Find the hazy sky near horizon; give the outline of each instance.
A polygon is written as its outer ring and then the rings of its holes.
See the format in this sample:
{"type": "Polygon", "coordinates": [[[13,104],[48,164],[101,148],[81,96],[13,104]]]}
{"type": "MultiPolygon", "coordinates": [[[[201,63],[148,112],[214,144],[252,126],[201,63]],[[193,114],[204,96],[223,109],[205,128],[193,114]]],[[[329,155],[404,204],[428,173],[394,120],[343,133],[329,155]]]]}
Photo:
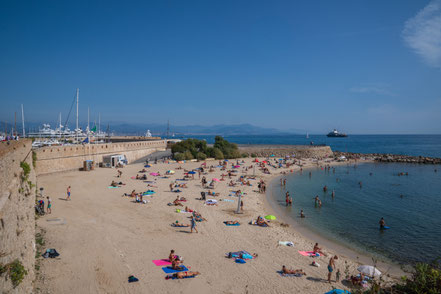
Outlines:
{"type": "MultiPolygon", "coordinates": [[[[24,103],[26,120],[54,123],[61,111],[64,121],[74,97],[76,87],[80,88],[80,120],[86,121],[88,105],[94,121],[101,112],[102,122],[165,123],[168,119],[175,125],[251,123],[258,126],[324,132],[336,127],[349,133],[441,133],[441,0],[409,1],[398,0],[298,1],[235,0],[209,1],[173,1],[159,0],[155,1],[0,1],[0,120],[12,122],[15,110],[20,115],[20,104],[24,103]]],[[[72,129],[74,120],[72,115],[69,123],[72,129]]]]}

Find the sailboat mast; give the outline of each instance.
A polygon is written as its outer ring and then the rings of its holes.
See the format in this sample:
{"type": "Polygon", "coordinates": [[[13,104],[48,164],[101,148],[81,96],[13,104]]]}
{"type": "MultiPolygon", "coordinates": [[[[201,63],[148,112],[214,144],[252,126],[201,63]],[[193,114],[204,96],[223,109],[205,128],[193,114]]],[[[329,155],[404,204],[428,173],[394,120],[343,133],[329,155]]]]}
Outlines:
{"type": "Polygon", "coordinates": [[[100,114],[99,112],[99,116],[98,129],[98,134],[100,134],[100,114]]]}
{"type": "Polygon", "coordinates": [[[24,115],[24,111],[23,104],[21,104],[22,116],[22,126],[23,138],[25,138],[25,130],[24,115]]]}
{"type": "Polygon", "coordinates": [[[88,118],[87,129],[88,133],[90,129],[90,121],[89,117],[90,113],[89,110],[89,106],[88,108],[88,118]]]}
{"type": "Polygon", "coordinates": [[[78,112],[79,108],[79,88],[77,88],[76,91],[76,105],[77,103],[76,108],[76,129],[79,129],[79,110],[78,112]]]}

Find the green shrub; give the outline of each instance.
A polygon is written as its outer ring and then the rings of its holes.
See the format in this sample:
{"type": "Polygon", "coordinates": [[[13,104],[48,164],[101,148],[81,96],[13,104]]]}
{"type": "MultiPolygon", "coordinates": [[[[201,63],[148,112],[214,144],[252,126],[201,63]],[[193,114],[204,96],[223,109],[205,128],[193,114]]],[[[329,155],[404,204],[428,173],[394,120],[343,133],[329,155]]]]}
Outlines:
{"type": "Polygon", "coordinates": [[[394,290],[402,291],[402,293],[431,294],[441,293],[441,273],[440,264],[437,262],[431,263],[433,264],[419,263],[415,265],[414,272],[411,277],[403,277],[404,284],[398,284],[394,286],[394,290]]]}
{"type": "Polygon", "coordinates": [[[9,276],[14,287],[18,286],[23,280],[25,276],[26,274],[27,276],[27,271],[22,264],[18,259],[17,259],[7,265],[9,276]]]}
{"type": "Polygon", "coordinates": [[[217,148],[213,148],[213,156],[211,156],[218,160],[220,159],[224,159],[224,155],[222,151],[221,150],[217,148]]]}
{"type": "Polygon", "coordinates": [[[242,157],[245,158],[249,157],[250,156],[246,153],[242,153],[242,157]]]}
{"type": "Polygon", "coordinates": [[[199,160],[205,160],[207,157],[207,155],[201,152],[198,152],[197,155],[196,159],[197,158],[199,160]]]}
{"type": "Polygon", "coordinates": [[[251,157],[254,158],[258,157],[257,156],[257,154],[253,153],[251,153],[251,157]]]}
{"type": "Polygon", "coordinates": [[[37,155],[35,151],[32,151],[32,161],[34,169],[36,167],[37,155]]]}
{"type": "Polygon", "coordinates": [[[185,158],[185,160],[189,160],[194,159],[194,157],[191,151],[188,150],[183,153],[183,154],[185,158]]]}
{"type": "Polygon", "coordinates": [[[31,169],[28,163],[27,163],[23,161],[23,162],[20,163],[20,167],[23,169],[24,177],[27,178],[29,176],[31,169]]]}
{"type": "Polygon", "coordinates": [[[182,153],[178,153],[174,154],[174,159],[177,161],[181,161],[185,160],[185,155],[182,153]]]}

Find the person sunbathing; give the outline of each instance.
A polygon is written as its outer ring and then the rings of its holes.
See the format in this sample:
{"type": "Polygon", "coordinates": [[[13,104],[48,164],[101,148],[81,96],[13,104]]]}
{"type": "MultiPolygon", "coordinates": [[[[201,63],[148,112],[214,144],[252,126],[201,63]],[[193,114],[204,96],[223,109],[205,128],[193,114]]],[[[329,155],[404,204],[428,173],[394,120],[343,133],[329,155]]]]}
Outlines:
{"type": "Polygon", "coordinates": [[[180,197],[178,195],[175,201],[186,201],[186,198],[184,197],[180,197]]]}
{"type": "Polygon", "coordinates": [[[234,225],[241,224],[237,221],[225,221],[225,224],[228,225],[234,225]]]}
{"type": "Polygon", "coordinates": [[[147,172],[147,170],[146,169],[142,169],[142,170],[138,172],[143,173],[147,172]]]}
{"type": "Polygon", "coordinates": [[[139,178],[142,180],[147,180],[147,175],[145,174],[139,178]]]}
{"type": "Polygon", "coordinates": [[[313,253],[318,253],[322,255],[327,256],[325,253],[323,253],[321,248],[317,246],[319,245],[318,244],[317,242],[314,246],[313,251],[313,253]]]}
{"type": "Polygon", "coordinates": [[[233,187],[237,185],[231,180],[229,184],[229,186],[232,186],[233,187]]]}
{"type": "Polygon", "coordinates": [[[176,200],[172,202],[174,203],[173,204],[176,206],[184,206],[178,201],[180,200],[176,200]]]}
{"type": "Polygon", "coordinates": [[[167,276],[166,279],[174,278],[181,279],[195,277],[201,273],[197,272],[194,272],[191,271],[187,272],[180,272],[172,274],[172,276],[167,276]]]}
{"type": "Polygon", "coordinates": [[[350,278],[352,285],[357,286],[362,286],[362,283],[364,279],[364,275],[362,274],[355,276],[351,276],[350,278]]]}
{"type": "Polygon", "coordinates": [[[269,225],[263,218],[259,216],[256,221],[256,224],[259,226],[269,226],[269,225]]]}
{"type": "Polygon", "coordinates": [[[184,268],[184,267],[179,265],[180,262],[176,260],[178,259],[174,258],[171,262],[172,262],[172,266],[171,264],[172,269],[177,270],[183,270],[184,268]]]}
{"type": "Polygon", "coordinates": [[[185,212],[193,212],[193,210],[188,208],[186,205],[185,210],[185,212]]]}
{"type": "Polygon", "coordinates": [[[282,273],[283,275],[287,274],[302,275],[306,275],[306,274],[302,269],[292,270],[288,270],[283,264],[282,269],[282,273]]]}
{"type": "Polygon", "coordinates": [[[116,187],[118,186],[118,182],[117,184],[116,182],[112,180],[111,185],[109,186],[116,187]]]}
{"type": "Polygon", "coordinates": [[[172,224],[172,226],[177,227],[188,227],[191,225],[180,223],[177,221],[176,222],[172,224]]]}

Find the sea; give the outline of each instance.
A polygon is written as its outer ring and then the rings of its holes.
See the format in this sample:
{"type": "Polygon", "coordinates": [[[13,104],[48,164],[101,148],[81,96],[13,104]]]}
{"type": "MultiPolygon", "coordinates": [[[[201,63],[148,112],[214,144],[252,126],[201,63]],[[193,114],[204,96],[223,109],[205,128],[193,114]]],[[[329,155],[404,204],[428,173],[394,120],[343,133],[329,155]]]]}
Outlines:
{"type": "MultiPolygon", "coordinates": [[[[419,262],[431,262],[441,257],[441,166],[397,163],[363,163],[337,166],[328,171],[319,167],[286,176],[287,185],[284,189],[278,182],[273,182],[273,199],[286,215],[292,218],[298,224],[332,241],[379,259],[406,265],[410,265],[419,262]],[[285,194],[287,190],[293,198],[293,207],[285,207],[285,194]],[[389,229],[380,231],[378,221],[383,216],[389,229]],[[318,194],[323,206],[317,207],[313,199],[318,194]],[[300,218],[299,213],[302,208],[307,218],[300,218]],[[325,185],[329,188],[326,193],[322,190],[325,185]],[[330,196],[334,189],[335,197],[330,196]]],[[[355,135],[344,138],[329,138],[322,135],[298,136],[224,136],[225,139],[238,144],[282,144],[295,145],[324,144],[328,145],[334,150],[361,153],[385,153],[418,156],[441,157],[441,135],[355,135]]],[[[195,138],[204,139],[209,143],[214,142],[214,136],[195,136],[195,138]]]]}

